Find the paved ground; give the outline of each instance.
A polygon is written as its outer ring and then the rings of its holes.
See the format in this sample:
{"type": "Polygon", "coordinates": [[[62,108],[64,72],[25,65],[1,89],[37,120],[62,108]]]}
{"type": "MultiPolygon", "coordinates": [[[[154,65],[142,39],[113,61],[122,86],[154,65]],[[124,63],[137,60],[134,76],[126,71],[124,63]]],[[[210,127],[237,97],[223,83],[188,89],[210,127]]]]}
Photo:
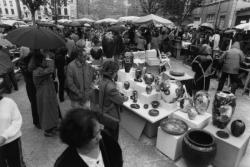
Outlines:
{"type": "MultiPolygon", "coordinates": [[[[43,136],[43,132],[35,128],[32,124],[31,111],[29,102],[26,93],[25,86],[23,81],[19,81],[19,91],[15,92],[14,91],[11,95],[7,95],[15,100],[19,107],[23,117],[22,136],[22,140],[23,152],[25,160],[27,167],[52,167],[56,159],[65,148],[66,146],[59,141],[61,140],[57,137],[51,138],[47,138],[43,136]]],[[[149,139],[144,136],[138,141],[131,137],[125,130],[121,129],[119,142],[121,146],[123,151],[124,161],[124,167],[175,167],[174,162],[170,160],[159,152],[157,150],[154,146],[155,144],[155,139],[149,139]]],[[[234,117],[235,119],[237,118],[242,119],[246,123],[247,127],[246,131],[250,134],[250,98],[243,96],[237,95],[238,99],[237,101],[237,105],[234,117]]],[[[248,145],[248,149],[246,155],[243,159],[240,167],[249,167],[250,161],[250,150],[248,145]]],[[[69,101],[67,100],[59,105],[64,115],[69,107],[69,101]]],[[[213,81],[210,92],[211,97],[215,96],[214,95],[215,89],[217,86],[217,82],[213,81]]],[[[240,91],[237,93],[240,94],[240,91]]]]}

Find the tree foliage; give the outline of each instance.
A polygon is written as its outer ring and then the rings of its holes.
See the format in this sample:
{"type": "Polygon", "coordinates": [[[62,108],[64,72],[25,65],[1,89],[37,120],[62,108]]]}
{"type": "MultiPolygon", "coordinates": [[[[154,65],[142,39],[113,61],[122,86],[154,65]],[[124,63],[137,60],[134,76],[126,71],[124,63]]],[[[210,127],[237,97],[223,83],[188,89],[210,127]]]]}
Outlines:
{"type": "Polygon", "coordinates": [[[22,0],[23,4],[25,4],[28,8],[33,16],[34,12],[35,14],[35,11],[39,10],[39,9],[41,5],[45,5],[47,2],[47,0],[22,0]]]}
{"type": "Polygon", "coordinates": [[[175,19],[181,24],[187,16],[190,16],[192,11],[196,8],[202,5],[202,0],[164,0],[163,3],[162,7],[163,11],[164,14],[170,16],[170,17],[175,19]]]}
{"type": "Polygon", "coordinates": [[[140,4],[144,13],[147,14],[155,14],[161,10],[162,9],[162,5],[165,0],[140,0],[140,4]]]}

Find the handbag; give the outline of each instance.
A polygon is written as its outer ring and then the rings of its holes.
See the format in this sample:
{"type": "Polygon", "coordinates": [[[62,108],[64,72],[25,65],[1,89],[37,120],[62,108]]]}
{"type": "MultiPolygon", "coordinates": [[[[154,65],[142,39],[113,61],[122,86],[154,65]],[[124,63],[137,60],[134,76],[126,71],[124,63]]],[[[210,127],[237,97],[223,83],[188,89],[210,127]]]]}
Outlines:
{"type": "Polygon", "coordinates": [[[120,118],[120,112],[116,110],[117,114],[118,114],[118,118],[114,117],[111,115],[107,113],[104,113],[103,108],[104,104],[105,90],[107,86],[108,82],[106,82],[104,88],[103,86],[103,90],[98,90],[104,95],[102,96],[100,96],[100,92],[99,93],[99,119],[98,119],[100,123],[104,125],[104,127],[111,129],[117,129],[117,126],[119,126],[120,118]]]}

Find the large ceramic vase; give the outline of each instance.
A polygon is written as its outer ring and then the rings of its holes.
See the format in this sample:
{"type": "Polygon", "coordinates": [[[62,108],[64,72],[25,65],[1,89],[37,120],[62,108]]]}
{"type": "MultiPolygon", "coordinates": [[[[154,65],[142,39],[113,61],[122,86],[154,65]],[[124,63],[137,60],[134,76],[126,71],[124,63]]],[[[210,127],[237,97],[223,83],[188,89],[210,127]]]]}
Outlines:
{"type": "Polygon", "coordinates": [[[185,160],[188,167],[208,167],[209,163],[210,165],[212,161],[213,160],[216,154],[216,144],[213,135],[206,131],[197,129],[192,129],[187,132],[184,136],[182,144],[182,151],[184,160],[185,160]]]}
{"type": "Polygon", "coordinates": [[[195,94],[194,99],[194,106],[198,114],[199,114],[203,115],[207,110],[209,106],[210,102],[210,100],[208,92],[204,91],[199,91],[195,94]]]}
{"type": "Polygon", "coordinates": [[[231,132],[233,136],[238,137],[240,136],[244,133],[245,129],[245,123],[241,120],[236,120],[232,122],[231,127],[231,132]]]}
{"type": "Polygon", "coordinates": [[[176,102],[176,101],[184,96],[185,91],[183,87],[183,86],[180,81],[172,80],[166,80],[162,82],[161,81],[160,88],[161,96],[164,101],[168,103],[172,103],[176,102]]]}
{"type": "Polygon", "coordinates": [[[142,78],[141,80],[142,74],[142,69],[138,68],[135,70],[135,77],[134,81],[138,82],[142,82],[142,78]]]}
{"type": "Polygon", "coordinates": [[[130,54],[126,54],[124,58],[124,62],[125,72],[128,73],[129,73],[131,68],[132,68],[133,62],[133,54],[132,53],[130,54]]]}
{"type": "Polygon", "coordinates": [[[236,104],[236,96],[233,94],[229,92],[217,92],[215,95],[213,105],[212,113],[213,125],[221,129],[223,129],[227,126],[231,119],[235,110],[236,104]]]}
{"type": "Polygon", "coordinates": [[[153,74],[149,73],[145,73],[143,77],[143,78],[145,82],[145,84],[150,85],[153,83],[155,78],[153,74]]]}

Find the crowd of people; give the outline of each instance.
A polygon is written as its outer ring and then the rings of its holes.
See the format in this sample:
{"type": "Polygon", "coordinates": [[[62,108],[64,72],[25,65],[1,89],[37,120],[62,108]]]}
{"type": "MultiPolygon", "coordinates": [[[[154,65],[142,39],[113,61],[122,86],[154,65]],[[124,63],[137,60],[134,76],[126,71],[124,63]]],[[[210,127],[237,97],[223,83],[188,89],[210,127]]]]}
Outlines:
{"type": "MultiPolygon", "coordinates": [[[[222,72],[219,82],[218,91],[222,91],[226,78],[230,76],[232,94],[235,93],[240,83],[238,76],[240,68],[240,64],[244,59],[244,55],[240,48],[239,42],[235,41],[231,48],[220,55],[216,55],[220,49],[220,36],[218,31],[201,35],[201,30],[194,30],[170,29],[166,27],[157,28],[139,27],[130,26],[126,31],[122,32],[116,31],[111,33],[114,45],[108,46],[102,39],[105,35],[109,36],[107,29],[91,29],[87,30],[79,28],[52,29],[65,39],[65,47],[56,49],[33,50],[24,46],[20,46],[20,61],[19,65],[23,75],[26,87],[27,95],[31,105],[33,123],[35,127],[44,131],[44,136],[49,137],[56,136],[59,130],[61,140],[69,146],[56,161],[55,167],[77,166],[116,167],[122,166],[122,158],[121,149],[118,143],[120,114],[120,106],[129,98],[121,94],[115,83],[118,71],[120,66],[119,61],[126,51],[141,51],[149,49],[155,49],[161,53],[168,53],[168,55],[173,55],[174,49],[174,41],[190,41],[191,44],[199,46],[195,53],[191,63],[192,69],[195,73],[194,80],[192,87],[193,91],[204,90],[209,90],[210,79],[213,75],[214,60],[215,55],[219,57],[222,72]],[[63,119],[60,109],[60,102],[64,102],[66,97],[65,91],[70,101],[72,108],[63,119]],[[96,98],[96,84],[99,84],[98,91],[98,98],[96,98]],[[59,127],[60,118],[62,120],[59,127]]],[[[1,96],[0,103],[0,166],[7,167],[20,167],[24,165],[21,152],[20,142],[22,118],[17,106],[13,100],[1,96]]],[[[0,75],[6,84],[7,92],[11,92],[11,82],[15,90],[19,89],[13,71],[13,67],[10,65],[6,73],[0,75]]],[[[9,53],[1,47],[0,50],[0,58],[9,56],[9,53]]],[[[0,65],[7,65],[0,60],[0,65]]],[[[12,63],[8,57],[8,63],[12,63]]]]}

